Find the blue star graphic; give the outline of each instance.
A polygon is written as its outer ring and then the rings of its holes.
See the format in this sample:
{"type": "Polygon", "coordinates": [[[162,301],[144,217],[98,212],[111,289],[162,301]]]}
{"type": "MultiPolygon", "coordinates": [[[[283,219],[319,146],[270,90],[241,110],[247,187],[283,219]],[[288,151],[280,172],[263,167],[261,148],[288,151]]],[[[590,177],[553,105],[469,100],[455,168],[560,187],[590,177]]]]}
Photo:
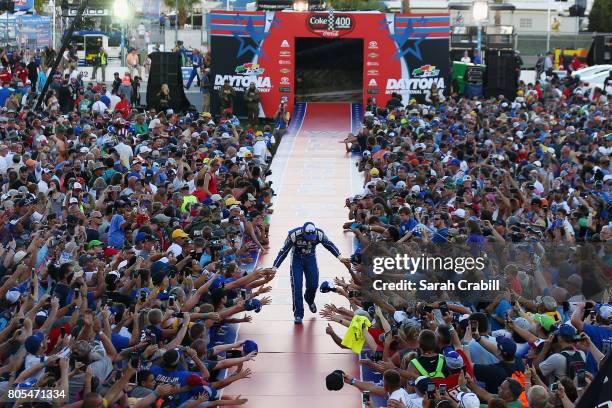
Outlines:
{"type": "Polygon", "coordinates": [[[381,30],[388,30],[391,23],[388,21],[387,21],[386,17],[383,16],[382,20],[378,23],[380,31],[381,30]]]}
{"type": "Polygon", "coordinates": [[[246,24],[245,29],[232,32],[233,36],[239,41],[239,49],[237,55],[238,58],[250,51],[256,55],[261,56],[262,54],[260,46],[263,41],[269,34],[263,30],[255,27],[251,17],[249,17],[246,24]],[[256,44],[254,46],[247,42],[247,38],[256,44]],[[246,34],[246,37],[243,35],[246,34]]]}
{"type": "Polygon", "coordinates": [[[412,20],[409,20],[405,29],[396,29],[394,34],[390,34],[390,36],[398,46],[398,51],[395,58],[399,59],[405,55],[410,54],[416,57],[419,61],[423,61],[420,45],[423,40],[427,37],[427,33],[425,32],[420,33],[415,31],[412,20]],[[405,44],[411,39],[416,39],[412,47],[404,49],[405,44]]]}
{"type": "MultiPolygon", "coordinates": [[[[275,14],[271,22],[270,28],[278,28],[280,25],[281,21],[275,14]]],[[[270,21],[269,19],[268,21],[270,21]]]]}

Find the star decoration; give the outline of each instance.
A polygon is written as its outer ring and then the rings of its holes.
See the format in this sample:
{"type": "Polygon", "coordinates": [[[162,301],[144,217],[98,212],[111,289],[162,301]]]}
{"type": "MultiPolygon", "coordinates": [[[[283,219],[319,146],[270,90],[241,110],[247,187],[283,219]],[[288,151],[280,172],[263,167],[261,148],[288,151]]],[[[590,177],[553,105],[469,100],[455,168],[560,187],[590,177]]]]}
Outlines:
{"type": "Polygon", "coordinates": [[[263,30],[255,28],[251,17],[249,17],[246,24],[245,29],[235,31],[231,34],[239,41],[239,49],[237,55],[238,58],[250,51],[256,55],[261,56],[260,46],[263,41],[269,34],[263,30]],[[251,45],[247,40],[250,39],[256,46],[251,45]],[[245,32],[247,36],[244,36],[245,32]]]}
{"type": "Polygon", "coordinates": [[[270,29],[271,28],[276,28],[280,26],[281,20],[276,16],[276,12],[272,20],[268,20],[269,22],[271,21],[270,29]]]}
{"type": "Polygon", "coordinates": [[[390,34],[390,36],[398,46],[398,51],[395,58],[399,59],[407,54],[415,56],[419,61],[423,60],[420,47],[421,42],[427,37],[427,33],[424,32],[420,33],[416,32],[413,23],[410,19],[407,26],[403,29],[396,28],[395,34],[390,34]],[[404,49],[405,44],[412,39],[416,39],[412,47],[404,49]]]}
{"type": "Polygon", "coordinates": [[[389,25],[392,23],[388,21],[384,15],[379,23],[378,23],[380,31],[381,30],[389,30],[389,25]]]}

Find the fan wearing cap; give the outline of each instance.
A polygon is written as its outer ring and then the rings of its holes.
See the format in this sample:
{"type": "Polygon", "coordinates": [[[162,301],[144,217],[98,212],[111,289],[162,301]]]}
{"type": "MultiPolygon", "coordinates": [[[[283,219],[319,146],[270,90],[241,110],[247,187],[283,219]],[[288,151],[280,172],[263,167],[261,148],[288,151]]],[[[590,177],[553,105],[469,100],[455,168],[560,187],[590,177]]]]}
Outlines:
{"type": "MultiPolygon", "coordinates": [[[[575,309],[571,317],[571,324],[575,327],[578,332],[584,332],[590,339],[590,343],[598,349],[605,355],[610,353],[612,349],[612,304],[601,305],[596,316],[596,321],[589,324],[583,322],[583,318],[586,305],[585,303],[579,303],[575,309]]],[[[598,363],[590,352],[587,361],[587,368],[589,372],[595,373],[598,369],[598,363]]]]}
{"type": "Polygon", "coordinates": [[[316,259],[315,249],[318,244],[322,244],[325,248],[342,262],[346,264],[350,261],[341,257],[340,252],[336,246],[330,241],[322,230],[315,227],[314,223],[310,222],[306,222],[303,226],[290,230],[286,239],[283,247],[278,254],[273,264],[274,268],[278,269],[291,250],[292,252],[292,258],[290,268],[290,277],[292,285],[293,299],[293,311],[296,324],[301,324],[304,315],[303,300],[307,302],[312,313],[316,313],[317,309],[314,302],[317,289],[319,285],[319,274],[316,259]],[[303,282],[304,276],[306,279],[306,290],[303,294],[303,282]]]}
{"type": "Polygon", "coordinates": [[[575,337],[577,333],[576,329],[569,324],[562,324],[554,333],[551,337],[545,341],[542,351],[535,357],[534,365],[539,375],[548,379],[549,383],[554,382],[565,376],[575,377],[575,370],[586,367],[586,356],[583,351],[575,349],[575,337]],[[559,351],[552,354],[546,358],[553,346],[553,343],[558,343],[559,351]]]}
{"type": "Polygon", "coordinates": [[[515,372],[520,370],[521,374],[525,370],[525,366],[522,360],[516,357],[517,345],[514,340],[508,337],[500,336],[495,338],[496,344],[484,337],[478,332],[473,332],[473,339],[486,350],[490,353],[498,357],[500,361],[494,364],[474,364],[474,374],[477,380],[484,383],[486,391],[490,393],[494,393],[498,391],[503,382],[515,372]]]}

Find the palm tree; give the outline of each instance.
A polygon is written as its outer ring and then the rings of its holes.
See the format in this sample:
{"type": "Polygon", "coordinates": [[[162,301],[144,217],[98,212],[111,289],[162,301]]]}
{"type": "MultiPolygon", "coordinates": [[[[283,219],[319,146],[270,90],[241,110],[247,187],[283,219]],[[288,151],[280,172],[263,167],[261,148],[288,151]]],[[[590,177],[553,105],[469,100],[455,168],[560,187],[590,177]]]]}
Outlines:
{"type": "Polygon", "coordinates": [[[202,0],[164,0],[164,4],[172,10],[177,11],[177,15],[179,27],[181,27],[186,23],[187,15],[192,9],[195,4],[200,4],[202,0]]]}

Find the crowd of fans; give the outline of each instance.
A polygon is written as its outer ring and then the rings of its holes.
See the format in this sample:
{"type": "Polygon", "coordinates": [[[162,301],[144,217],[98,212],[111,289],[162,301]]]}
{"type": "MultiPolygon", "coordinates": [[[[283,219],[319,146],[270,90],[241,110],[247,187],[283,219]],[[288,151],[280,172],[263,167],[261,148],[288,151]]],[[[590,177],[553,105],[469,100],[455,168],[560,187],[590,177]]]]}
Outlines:
{"type": "Polygon", "coordinates": [[[322,282],[321,290],[348,299],[350,309],[335,302],[326,305],[320,314],[331,322],[325,331],[338,346],[361,353],[362,373],[373,372],[373,381],[361,380],[339,371],[328,376],[328,389],[337,390],[345,383],[364,393],[364,406],[397,408],[436,407],[525,407],[534,408],[579,406],[581,398],[603,394],[604,388],[588,388],[612,349],[612,307],[609,294],[610,283],[611,193],[610,153],[612,149],[611,94],[587,91],[573,79],[562,81],[550,77],[545,81],[520,86],[514,98],[469,99],[455,94],[443,100],[430,97],[425,105],[411,99],[405,107],[397,94],[384,107],[371,98],[361,130],[345,139],[348,151],[360,156],[358,166],[365,178],[362,192],[346,200],[350,220],[342,228],[355,235],[356,249],[350,270],[351,279],[322,282]],[[485,258],[486,265],[479,278],[500,280],[500,290],[492,293],[434,291],[426,298],[410,292],[371,290],[372,279],[436,280],[438,276],[430,271],[419,270],[404,274],[394,271],[373,277],[371,259],[375,256],[394,256],[403,252],[414,256],[466,254],[485,258]],[[335,324],[346,326],[355,339],[342,338],[335,324]]]}
{"type": "MultiPolygon", "coordinates": [[[[245,404],[246,398],[222,396],[223,387],[252,376],[247,364],[257,356],[257,345],[252,341],[236,342],[233,323],[252,321],[248,312],[259,312],[268,302],[273,269],[254,268],[258,254],[268,249],[268,223],[274,193],[267,178],[274,140],[267,125],[258,130],[244,128],[230,113],[219,119],[207,112],[178,114],[171,109],[140,111],[120,102],[100,105],[102,100],[116,97],[115,83],[105,92],[106,84],[84,84],[81,77],[66,72],[54,78],[41,110],[33,110],[35,87],[18,73],[22,63],[15,59],[1,73],[0,106],[0,329],[0,400],[3,406],[136,407],[208,407],[245,404]],[[62,104],[62,96],[68,86],[70,96],[62,104]],[[8,104],[19,96],[19,105],[8,104]]],[[[119,88],[129,85],[116,78],[119,88]]]]}

